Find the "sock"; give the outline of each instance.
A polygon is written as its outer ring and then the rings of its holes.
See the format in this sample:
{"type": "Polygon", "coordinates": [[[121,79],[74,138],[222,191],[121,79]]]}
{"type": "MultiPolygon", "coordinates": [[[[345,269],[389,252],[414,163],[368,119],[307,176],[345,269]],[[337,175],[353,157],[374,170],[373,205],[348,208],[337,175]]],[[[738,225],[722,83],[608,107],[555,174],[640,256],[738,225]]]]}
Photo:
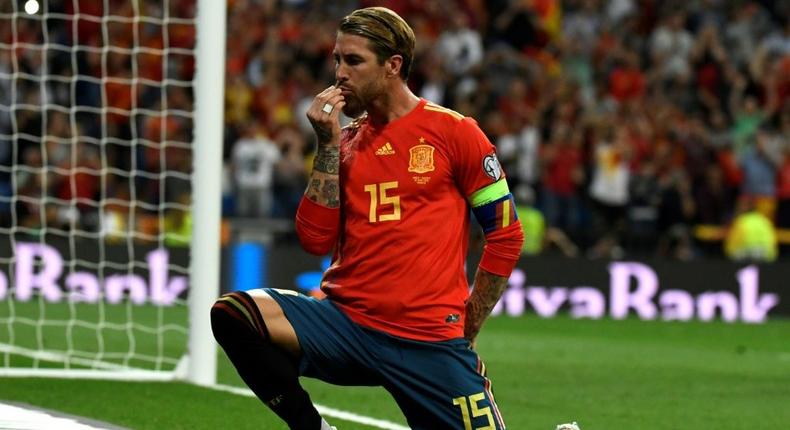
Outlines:
{"type": "Polygon", "coordinates": [[[321,418],[312,403],[307,393],[299,384],[297,363],[295,359],[283,350],[270,342],[267,328],[253,299],[246,293],[238,291],[223,296],[217,300],[211,310],[212,330],[217,341],[222,347],[244,381],[262,402],[270,408],[294,430],[316,430],[321,428],[321,418]]]}

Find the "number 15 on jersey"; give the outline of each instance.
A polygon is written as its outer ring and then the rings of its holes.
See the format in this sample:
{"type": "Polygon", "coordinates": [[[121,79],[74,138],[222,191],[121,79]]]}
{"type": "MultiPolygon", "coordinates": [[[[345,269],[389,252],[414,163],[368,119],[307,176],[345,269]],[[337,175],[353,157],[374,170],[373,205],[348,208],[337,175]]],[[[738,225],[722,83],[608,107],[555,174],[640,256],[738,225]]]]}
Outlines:
{"type": "Polygon", "coordinates": [[[392,181],[375,184],[368,184],[364,186],[364,190],[369,193],[370,197],[369,216],[369,222],[373,223],[380,222],[401,220],[401,214],[400,199],[398,195],[393,195],[398,186],[398,181],[392,181]]]}

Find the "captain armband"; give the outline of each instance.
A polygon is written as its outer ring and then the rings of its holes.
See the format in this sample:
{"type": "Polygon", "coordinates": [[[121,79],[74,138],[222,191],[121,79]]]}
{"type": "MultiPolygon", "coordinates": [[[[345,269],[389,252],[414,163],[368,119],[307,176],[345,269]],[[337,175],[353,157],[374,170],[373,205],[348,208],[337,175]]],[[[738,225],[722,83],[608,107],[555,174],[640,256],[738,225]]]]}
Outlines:
{"type": "Polygon", "coordinates": [[[506,180],[503,178],[493,184],[487,186],[473,193],[469,198],[472,210],[478,222],[481,226],[485,234],[510,226],[518,219],[515,209],[515,203],[512,195],[509,190],[506,180]]]}

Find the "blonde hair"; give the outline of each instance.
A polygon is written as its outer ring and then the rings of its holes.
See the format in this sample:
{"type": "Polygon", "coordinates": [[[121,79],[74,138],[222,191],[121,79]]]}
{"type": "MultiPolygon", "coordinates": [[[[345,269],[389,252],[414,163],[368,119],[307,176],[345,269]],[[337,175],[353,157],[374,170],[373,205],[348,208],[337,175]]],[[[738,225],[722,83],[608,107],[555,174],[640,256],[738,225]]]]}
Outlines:
{"type": "Polygon", "coordinates": [[[339,28],[339,32],[364,37],[370,41],[371,49],[377,56],[378,62],[382,64],[393,55],[399,55],[404,59],[400,71],[400,76],[405,82],[409,75],[416,41],[414,33],[410,26],[396,13],[388,8],[380,7],[370,7],[356,10],[342,19],[339,28]]]}

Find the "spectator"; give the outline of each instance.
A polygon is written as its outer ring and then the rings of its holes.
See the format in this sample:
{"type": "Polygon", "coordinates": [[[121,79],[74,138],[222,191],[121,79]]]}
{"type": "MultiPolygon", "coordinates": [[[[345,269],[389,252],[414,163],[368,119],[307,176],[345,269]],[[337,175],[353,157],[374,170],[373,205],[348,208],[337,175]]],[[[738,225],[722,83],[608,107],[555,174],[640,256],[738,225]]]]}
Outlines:
{"type": "Polygon", "coordinates": [[[242,136],[234,145],[233,156],[233,162],[236,196],[236,215],[244,217],[264,218],[270,216],[273,203],[272,187],[275,166],[280,160],[282,156],[278,147],[266,136],[262,132],[256,123],[248,123],[242,136]]]}
{"type": "Polygon", "coordinates": [[[706,169],[702,183],[697,187],[694,198],[696,205],[696,222],[700,224],[717,225],[726,225],[731,218],[733,209],[730,203],[731,201],[725,182],[723,172],[720,166],[716,164],[710,164],[706,169]]]}
{"type": "Polygon", "coordinates": [[[724,72],[728,65],[729,58],[720,38],[717,27],[712,24],[705,24],[699,34],[690,55],[690,59],[695,74],[697,98],[707,111],[717,111],[721,108],[720,104],[719,95],[726,91],[724,72]]]}
{"type": "Polygon", "coordinates": [[[782,29],[775,29],[761,43],[760,47],[767,55],[780,57],[785,56],[790,56],[790,16],[784,18],[785,20],[784,25],[782,29]]]}
{"type": "Polygon", "coordinates": [[[276,143],[282,156],[280,161],[276,166],[274,188],[276,200],[273,213],[274,217],[293,219],[307,184],[307,176],[312,167],[312,160],[306,161],[304,155],[307,144],[303,135],[294,128],[290,127],[280,131],[276,138],[276,143]]]}
{"type": "Polygon", "coordinates": [[[553,127],[551,141],[541,149],[543,172],[542,184],[544,191],[542,198],[544,211],[549,226],[560,229],[574,238],[580,233],[582,210],[578,190],[584,180],[582,144],[583,136],[581,130],[571,130],[567,124],[558,123],[553,127]]]}
{"type": "Polygon", "coordinates": [[[767,31],[770,27],[770,19],[768,15],[756,1],[747,1],[735,6],[734,19],[728,23],[725,35],[727,45],[731,47],[731,53],[733,58],[738,66],[744,67],[748,65],[758,46],[758,41],[767,31]]]}
{"type": "Polygon", "coordinates": [[[776,180],[778,164],[776,160],[771,157],[768,147],[769,143],[768,134],[762,131],[757,134],[754,146],[746,150],[741,159],[741,167],[744,173],[744,178],[740,198],[751,201],[756,209],[770,219],[773,219],[776,205],[776,180]]]}
{"type": "Polygon", "coordinates": [[[651,55],[653,64],[660,65],[659,73],[661,78],[669,80],[680,77],[686,77],[690,75],[690,66],[689,59],[693,46],[693,37],[685,28],[685,21],[686,17],[684,11],[675,11],[669,15],[653,34],[651,40],[651,55]]]}
{"type": "Polygon", "coordinates": [[[691,180],[682,168],[677,168],[666,173],[659,179],[660,193],[660,199],[658,205],[658,217],[657,222],[659,237],[658,247],[657,251],[659,255],[671,257],[682,260],[690,260],[693,256],[691,233],[690,225],[696,209],[691,191],[691,180]]]}
{"type": "Polygon", "coordinates": [[[761,213],[755,210],[754,203],[747,199],[742,199],[738,212],[727,234],[725,241],[725,253],[731,259],[737,261],[766,262],[774,261],[777,256],[777,239],[775,230],[771,220],[761,213]]]}
{"type": "Polygon", "coordinates": [[[481,63],[483,56],[483,50],[482,41],[479,33],[469,26],[469,20],[466,14],[461,10],[453,9],[450,12],[449,26],[440,35],[435,45],[436,54],[441,58],[444,68],[451,76],[460,77],[470,72],[481,63]]]}
{"type": "Polygon", "coordinates": [[[636,53],[626,51],[622,55],[620,62],[614,69],[609,78],[609,92],[614,99],[620,103],[624,103],[632,101],[638,101],[645,94],[646,86],[646,79],[639,64],[639,59],[636,53]]]}
{"type": "Polygon", "coordinates": [[[629,202],[626,220],[628,228],[627,241],[628,250],[644,255],[652,255],[656,247],[658,231],[658,210],[661,199],[659,182],[656,169],[656,163],[650,159],[645,159],[634,172],[629,183],[629,202]]]}
{"type": "Polygon", "coordinates": [[[630,149],[627,144],[624,129],[613,130],[612,126],[601,124],[596,131],[594,147],[594,164],[591,183],[589,192],[594,204],[597,241],[590,251],[590,256],[594,258],[607,256],[616,257],[622,254],[621,241],[621,236],[624,226],[626,206],[629,200],[628,187],[630,179],[630,170],[628,166],[630,157],[630,149]]]}

